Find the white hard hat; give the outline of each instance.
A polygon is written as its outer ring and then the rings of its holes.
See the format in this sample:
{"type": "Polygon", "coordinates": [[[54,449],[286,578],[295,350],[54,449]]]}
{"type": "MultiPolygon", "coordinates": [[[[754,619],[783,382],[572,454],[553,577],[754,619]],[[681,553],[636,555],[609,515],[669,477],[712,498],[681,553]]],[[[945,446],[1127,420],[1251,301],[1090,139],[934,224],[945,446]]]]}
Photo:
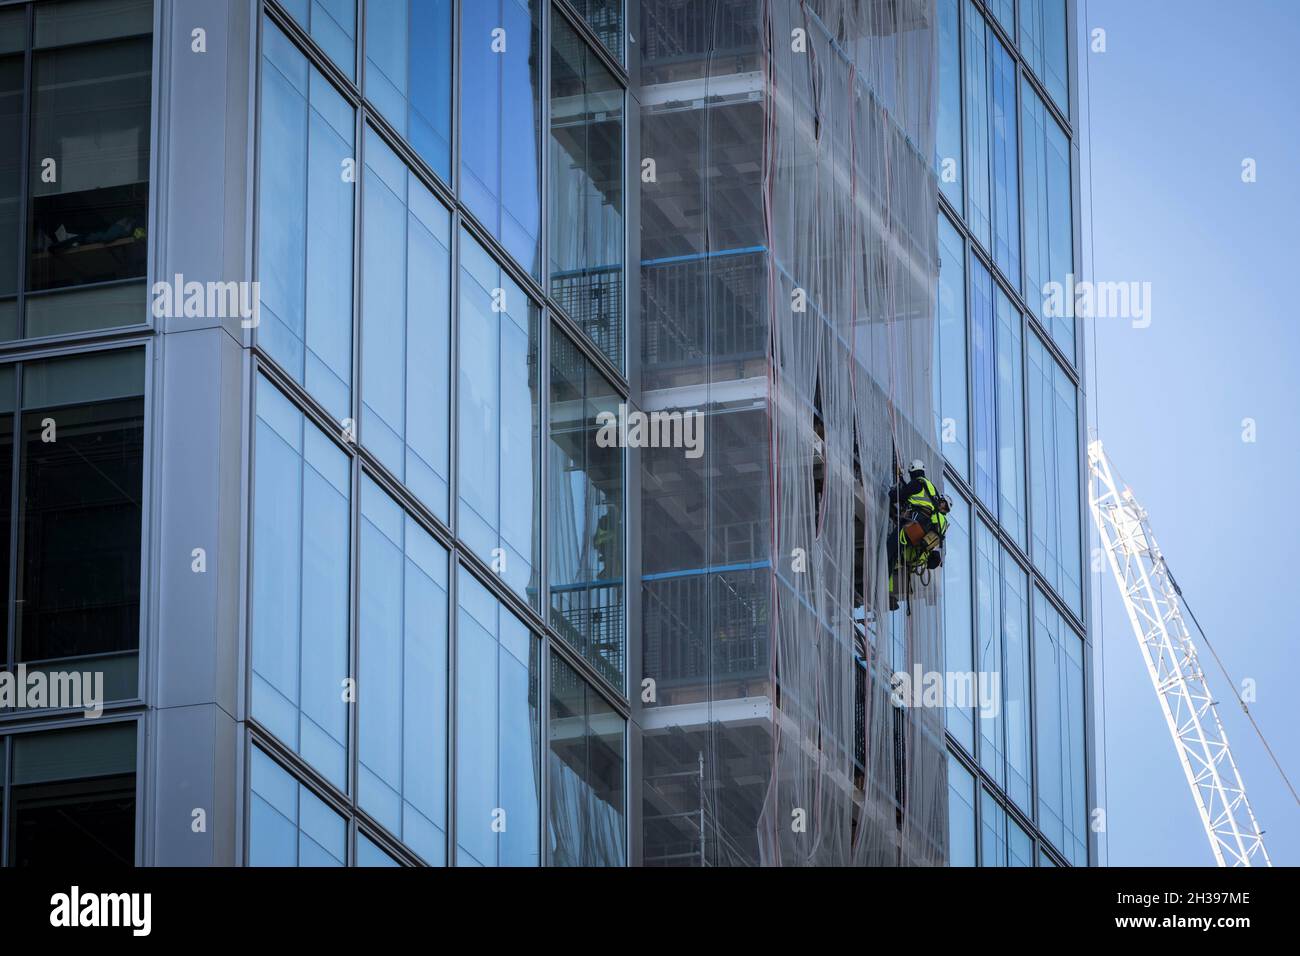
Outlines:
{"type": "Polygon", "coordinates": [[[912,461],[909,467],[909,472],[925,471],[925,463],[921,460],[917,459],[912,461]]]}

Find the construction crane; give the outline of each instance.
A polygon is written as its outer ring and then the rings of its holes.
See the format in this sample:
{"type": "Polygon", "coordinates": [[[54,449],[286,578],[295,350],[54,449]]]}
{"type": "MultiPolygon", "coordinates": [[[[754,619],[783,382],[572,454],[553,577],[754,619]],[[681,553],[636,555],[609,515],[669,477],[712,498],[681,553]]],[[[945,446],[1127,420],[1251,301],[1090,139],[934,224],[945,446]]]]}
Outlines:
{"type": "Polygon", "coordinates": [[[1170,573],[1143,509],[1127,485],[1121,486],[1099,439],[1089,443],[1090,501],[1092,515],[1145,663],[1218,866],[1272,865],[1232,753],[1194,643],[1184,621],[1182,592],[1170,573]]]}

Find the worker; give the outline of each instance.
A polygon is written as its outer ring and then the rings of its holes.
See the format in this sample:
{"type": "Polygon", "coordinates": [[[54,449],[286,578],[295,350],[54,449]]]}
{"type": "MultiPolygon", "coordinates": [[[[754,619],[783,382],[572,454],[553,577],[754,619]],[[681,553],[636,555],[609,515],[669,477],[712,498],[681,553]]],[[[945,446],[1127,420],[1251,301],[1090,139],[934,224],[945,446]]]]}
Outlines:
{"type": "Polygon", "coordinates": [[[909,464],[909,478],[904,481],[901,475],[890,494],[892,525],[887,544],[890,571],[889,586],[890,610],[897,610],[898,602],[895,586],[895,573],[899,568],[900,551],[906,572],[920,574],[937,569],[942,563],[941,547],[946,534],[950,504],[947,498],[941,495],[926,475],[924,462],[918,459],[909,464]]]}

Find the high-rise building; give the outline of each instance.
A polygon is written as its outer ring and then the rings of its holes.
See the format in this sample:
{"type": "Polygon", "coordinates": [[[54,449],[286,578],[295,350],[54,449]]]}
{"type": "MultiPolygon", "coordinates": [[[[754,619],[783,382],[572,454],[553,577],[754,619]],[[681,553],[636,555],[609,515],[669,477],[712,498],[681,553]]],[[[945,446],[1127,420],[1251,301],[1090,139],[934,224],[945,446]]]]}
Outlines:
{"type": "Polygon", "coordinates": [[[1073,4],[1056,0],[33,0],[0,3],[0,395],[7,623],[0,702],[0,858],[6,864],[409,865],[1088,864],[1091,755],[1080,467],[1082,351],[1074,323],[1044,307],[1043,285],[1072,273],[1078,247],[1073,4]],[[890,612],[888,488],[915,458],[953,502],[942,568],[895,583],[901,607],[890,612]],[[934,701],[918,691],[937,677],[951,694],[934,701]]]}

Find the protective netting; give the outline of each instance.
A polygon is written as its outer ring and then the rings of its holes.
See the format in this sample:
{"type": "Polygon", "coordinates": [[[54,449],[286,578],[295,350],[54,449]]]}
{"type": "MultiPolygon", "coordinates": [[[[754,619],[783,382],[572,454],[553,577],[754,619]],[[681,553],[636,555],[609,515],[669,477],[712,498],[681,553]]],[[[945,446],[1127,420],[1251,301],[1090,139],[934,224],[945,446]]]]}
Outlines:
{"type": "Polygon", "coordinates": [[[646,863],[833,865],[942,864],[946,859],[946,770],[941,708],[894,707],[889,684],[893,671],[942,670],[938,574],[898,612],[888,613],[888,491],[899,463],[920,457],[940,474],[932,417],[936,199],[933,171],[934,0],[644,0],[642,7],[642,155],[655,159],[658,176],[642,188],[643,401],[648,408],[698,408],[706,413],[705,456],[695,463],[662,449],[643,457],[643,673],[657,681],[659,698],[643,714],[643,854],[646,863]]]}

